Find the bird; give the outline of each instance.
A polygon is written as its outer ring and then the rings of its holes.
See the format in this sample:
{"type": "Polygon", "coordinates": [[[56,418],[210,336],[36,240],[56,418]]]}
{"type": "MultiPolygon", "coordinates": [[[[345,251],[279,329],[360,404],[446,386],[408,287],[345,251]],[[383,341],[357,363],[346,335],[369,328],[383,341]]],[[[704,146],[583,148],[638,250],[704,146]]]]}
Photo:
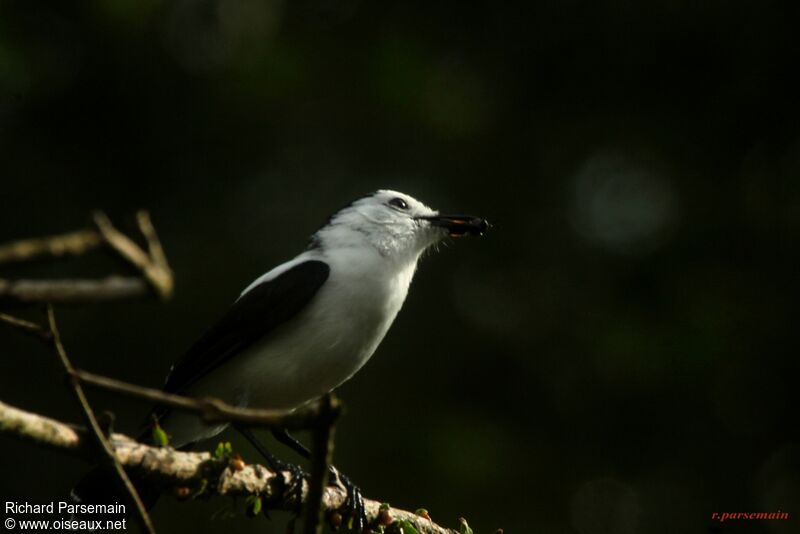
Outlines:
{"type": "MultiPolygon", "coordinates": [[[[191,396],[219,398],[236,406],[294,410],[331,392],[358,372],[376,351],[404,303],[422,253],[448,237],[485,234],[489,223],[481,217],[442,214],[405,193],[382,189],[358,199],[331,215],[327,222],[312,235],[304,251],[262,275],[247,286],[220,319],[204,332],[169,372],[163,391],[191,396]]],[[[225,430],[227,423],[207,425],[195,415],[157,407],[152,414],[168,435],[172,446],[179,449],[213,437],[225,430]]],[[[273,468],[283,469],[287,466],[263,447],[248,428],[236,427],[268,460],[273,468]]],[[[308,458],[309,450],[284,430],[276,429],[274,436],[308,458]]],[[[358,490],[342,475],[348,489],[348,503],[359,516],[364,515],[358,490]]],[[[83,501],[79,484],[73,491],[74,499],[83,501]]],[[[363,516],[357,525],[363,527],[363,516]]]]}

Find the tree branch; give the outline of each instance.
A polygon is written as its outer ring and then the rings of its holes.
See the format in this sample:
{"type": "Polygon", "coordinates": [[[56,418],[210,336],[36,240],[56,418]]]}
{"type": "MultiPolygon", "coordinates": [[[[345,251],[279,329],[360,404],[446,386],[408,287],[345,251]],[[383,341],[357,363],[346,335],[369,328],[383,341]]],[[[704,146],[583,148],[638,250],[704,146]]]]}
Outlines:
{"type": "Polygon", "coordinates": [[[122,257],[142,272],[144,276],[156,291],[160,298],[167,299],[171,297],[174,288],[172,273],[168,265],[162,248],[149,217],[147,211],[138,211],[137,220],[141,232],[147,241],[150,254],[146,253],[133,241],[114,227],[107,216],[99,211],[94,214],[94,221],[106,243],[122,257]]]}
{"type": "Polygon", "coordinates": [[[20,240],[5,244],[0,246],[0,264],[7,263],[30,261],[42,257],[60,257],[68,255],[80,255],[90,250],[97,248],[103,244],[103,239],[98,231],[90,229],[45,237],[20,240]]]}
{"type": "Polygon", "coordinates": [[[60,302],[95,302],[151,295],[151,288],[162,300],[171,297],[174,287],[173,274],[167,262],[166,256],[147,212],[140,210],[137,214],[137,225],[147,244],[147,252],[113,226],[108,217],[101,212],[95,212],[94,218],[97,229],[85,230],[41,238],[26,239],[0,245],[0,263],[23,262],[45,257],[57,258],[67,255],[80,255],[105,245],[113,250],[122,258],[140,271],[141,277],[110,276],[103,279],[33,280],[14,280],[0,279],[0,301],[19,303],[60,302]]]}
{"type": "MultiPolygon", "coordinates": [[[[227,422],[259,427],[280,428],[288,430],[306,430],[320,425],[329,426],[342,412],[341,402],[335,397],[322,401],[313,402],[294,410],[278,410],[237,407],[212,397],[196,398],[166,392],[162,390],[149,388],[71,367],[67,370],[71,378],[87,386],[114,392],[119,394],[188,412],[198,414],[205,423],[227,422]]],[[[52,347],[53,337],[53,329],[47,329],[36,323],[0,312],[0,321],[31,335],[52,347]]]]}
{"type": "MultiPolygon", "coordinates": [[[[121,434],[112,434],[108,441],[117,460],[128,470],[155,480],[163,490],[181,487],[198,488],[206,486],[202,496],[260,496],[267,500],[271,509],[295,511],[298,505],[287,495],[280,495],[281,484],[275,473],[258,464],[235,466],[226,458],[216,459],[208,452],[180,452],[168,447],[158,448],[139,443],[121,434]]],[[[40,446],[63,451],[82,458],[91,459],[97,450],[86,431],[40,415],[20,410],[0,402],[0,433],[40,446]]],[[[388,512],[393,520],[410,522],[421,534],[457,534],[457,531],[442,527],[428,519],[408,511],[393,508],[388,512]]],[[[327,514],[341,508],[346,498],[346,490],[339,486],[326,486],[322,496],[322,508],[327,514]]],[[[380,502],[364,499],[369,524],[376,524],[380,515],[380,502]]],[[[303,481],[302,504],[309,502],[309,484],[303,481]]],[[[289,471],[282,473],[288,483],[292,478],[289,471]]]]}
{"type": "MultiPolygon", "coordinates": [[[[319,422],[321,410],[320,403],[316,402],[294,410],[276,410],[236,407],[212,397],[199,398],[187,397],[137,385],[73,368],[72,375],[88,386],[115,392],[127,396],[145,400],[158,404],[197,414],[207,423],[224,422],[239,423],[251,426],[277,428],[284,428],[288,430],[302,430],[311,428],[319,422]]],[[[333,398],[329,410],[333,417],[338,416],[341,410],[341,402],[333,398]]]]}
{"type": "Polygon", "coordinates": [[[37,323],[23,319],[10,315],[4,313],[0,313],[0,321],[20,330],[21,331],[42,341],[49,342],[52,334],[37,323]]]}
{"type": "Polygon", "coordinates": [[[116,456],[112,447],[103,432],[91,406],[79,381],[73,377],[74,368],[61,341],[60,334],[58,330],[52,305],[48,305],[47,310],[48,325],[53,348],[66,372],[70,378],[72,389],[81,408],[84,419],[109,468],[116,476],[136,511],[136,517],[145,532],[155,534],[155,530],[146,508],[128,476],[116,456]]]}
{"type": "Polygon", "coordinates": [[[309,492],[306,509],[304,529],[305,534],[322,534],[324,523],[324,505],[323,501],[327,485],[329,469],[333,460],[334,438],[334,424],[338,414],[334,407],[335,398],[331,394],[327,394],[319,402],[320,412],[317,425],[312,429],[311,475],[309,492]]]}
{"type": "Polygon", "coordinates": [[[13,280],[0,279],[0,300],[23,303],[70,302],[74,303],[97,302],[147,296],[151,295],[151,289],[143,279],[134,277],[110,276],[103,279],[95,280],[90,279],[86,280],[77,279],[61,280],[13,280]]]}

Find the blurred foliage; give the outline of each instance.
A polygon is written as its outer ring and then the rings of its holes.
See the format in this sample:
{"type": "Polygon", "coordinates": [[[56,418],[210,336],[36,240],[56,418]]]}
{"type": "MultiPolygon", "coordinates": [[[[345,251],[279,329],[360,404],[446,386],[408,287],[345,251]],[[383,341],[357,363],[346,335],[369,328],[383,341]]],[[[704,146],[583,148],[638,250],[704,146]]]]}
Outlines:
{"type": "MultiPolygon", "coordinates": [[[[476,532],[573,532],[584,534],[651,532],[797,532],[797,521],[711,525],[711,512],[797,510],[800,499],[800,449],[795,408],[798,404],[798,240],[800,230],[800,139],[796,77],[798,8],[778,2],[582,1],[515,3],[228,0],[142,0],[33,2],[0,0],[0,240],[41,235],[88,225],[90,210],[99,206],[121,221],[140,206],[150,209],[178,278],[177,296],[171,303],[130,302],[60,310],[63,335],[76,363],[89,370],[158,386],[171,363],[253,277],[295,254],[328,214],[357,196],[385,186],[405,191],[439,208],[483,215],[495,224],[485,240],[460,240],[423,261],[405,308],[375,357],[340,393],[349,407],[337,433],[336,463],[371,496],[411,510],[424,505],[435,520],[454,525],[465,515],[476,532]]],[[[77,422],[56,365],[34,342],[0,329],[2,400],[77,422]]],[[[63,496],[85,467],[77,461],[2,441],[0,496],[43,503],[63,496]]],[[[162,501],[154,518],[168,532],[236,530],[282,532],[288,518],[278,513],[272,523],[218,512],[229,503],[162,501]]],[[[0,276],[94,275],[121,268],[112,258],[100,256],[2,269],[0,276]]],[[[134,432],[147,408],[132,401],[94,393],[98,409],[114,409],[120,429],[134,432]]],[[[256,453],[232,434],[236,450],[253,460],[256,453]]]]}

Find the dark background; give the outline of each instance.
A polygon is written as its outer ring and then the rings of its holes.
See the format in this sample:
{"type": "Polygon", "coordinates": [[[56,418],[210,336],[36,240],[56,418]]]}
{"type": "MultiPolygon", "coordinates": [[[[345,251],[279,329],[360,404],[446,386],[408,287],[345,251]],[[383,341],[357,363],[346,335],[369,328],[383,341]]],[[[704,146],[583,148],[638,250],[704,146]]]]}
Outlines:
{"type": "MultiPolygon", "coordinates": [[[[349,410],[338,426],[336,461],[370,496],[404,508],[429,507],[433,518],[451,526],[463,514],[479,532],[580,533],[799,532],[798,520],[713,524],[711,512],[786,511],[800,515],[800,446],[798,426],[798,238],[800,234],[800,132],[798,128],[798,12],[777,2],[583,1],[512,3],[220,0],[4,1],[0,1],[0,241],[72,230],[89,224],[91,209],[101,208],[130,233],[136,208],[149,208],[177,277],[177,295],[168,305],[143,300],[58,310],[65,341],[78,366],[147,385],[159,386],[170,364],[256,275],[295,255],[332,210],[380,187],[405,191],[442,210],[482,214],[495,224],[485,240],[460,240],[423,261],[403,311],[370,364],[339,391],[349,410]]],[[[52,356],[18,333],[0,328],[0,399],[73,422],[79,418],[52,356]]],[[[61,498],[85,467],[79,461],[0,440],[1,500],[43,502],[61,498]]],[[[283,532],[287,516],[278,514],[272,522],[227,516],[229,501],[180,504],[165,498],[153,515],[162,532],[217,531],[283,532]]],[[[89,275],[126,271],[115,258],[98,253],[85,258],[2,269],[0,277],[89,275]]],[[[92,394],[97,409],[114,409],[120,430],[134,431],[147,407],[110,395],[92,394]]],[[[247,459],[256,459],[252,449],[230,436],[247,459]]]]}

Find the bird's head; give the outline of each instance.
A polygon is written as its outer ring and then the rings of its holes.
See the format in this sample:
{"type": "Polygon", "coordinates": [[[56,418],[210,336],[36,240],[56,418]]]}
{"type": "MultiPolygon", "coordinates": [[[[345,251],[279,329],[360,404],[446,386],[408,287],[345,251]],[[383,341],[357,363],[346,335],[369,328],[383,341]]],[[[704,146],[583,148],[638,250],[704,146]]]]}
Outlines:
{"type": "Polygon", "coordinates": [[[459,237],[467,235],[482,235],[488,228],[487,221],[478,217],[463,215],[442,215],[409,195],[391,190],[381,190],[357,200],[333,215],[327,224],[312,237],[312,246],[329,247],[345,247],[372,246],[383,256],[416,259],[425,249],[447,237],[459,237]]]}

